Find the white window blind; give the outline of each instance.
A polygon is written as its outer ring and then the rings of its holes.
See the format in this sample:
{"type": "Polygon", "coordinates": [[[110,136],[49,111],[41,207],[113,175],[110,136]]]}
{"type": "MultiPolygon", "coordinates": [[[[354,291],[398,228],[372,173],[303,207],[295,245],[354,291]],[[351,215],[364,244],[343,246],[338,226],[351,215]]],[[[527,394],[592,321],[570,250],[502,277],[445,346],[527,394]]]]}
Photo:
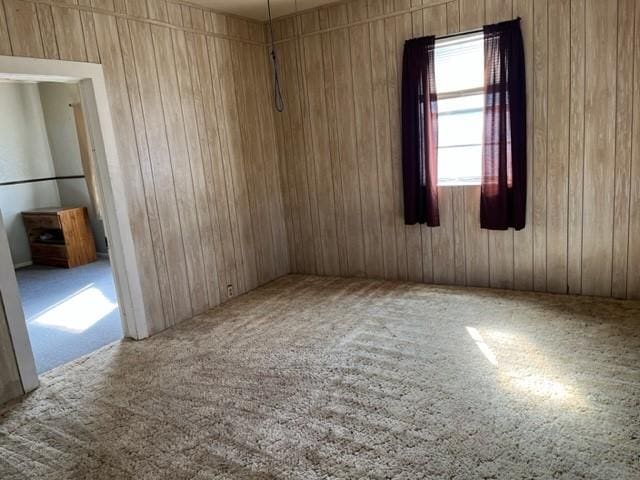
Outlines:
{"type": "Polygon", "coordinates": [[[484,106],[484,44],[482,32],[446,39],[436,40],[434,61],[435,65],[436,88],[438,97],[438,185],[480,185],[483,126],[484,118],[483,112],[484,106]]]}

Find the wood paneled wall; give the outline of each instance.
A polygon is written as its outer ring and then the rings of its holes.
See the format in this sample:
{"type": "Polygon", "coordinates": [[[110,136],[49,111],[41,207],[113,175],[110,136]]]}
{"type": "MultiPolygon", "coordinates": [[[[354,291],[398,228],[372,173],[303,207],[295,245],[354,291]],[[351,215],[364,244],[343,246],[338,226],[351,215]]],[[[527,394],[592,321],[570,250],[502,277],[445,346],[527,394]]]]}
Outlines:
{"type": "Polygon", "coordinates": [[[0,0],[0,54],[101,63],[104,67],[134,237],[151,334],[227,300],[227,285],[232,284],[236,296],[289,271],[286,230],[277,158],[274,121],[268,95],[269,76],[263,24],[167,0],[0,0]]]}
{"type": "Polygon", "coordinates": [[[356,275],[434,283],[468,285],[634,298],[640,298],[640,56],[640,5],[634,0],[352,0],[278,19],[275,28],[281,59],[286,111],[276,117],[282,182],[288,219],[287,225],[292,271],[336,275],[356,275]],[[441,227],[404,226],[402,214],[400,108],[401,55],[404,41],[412,37],[467,30],[521,16],[527,65],[529,162],[527,227],[521,231],[486,231],[479,227],[479,187],[440,188],[441,227]]]}

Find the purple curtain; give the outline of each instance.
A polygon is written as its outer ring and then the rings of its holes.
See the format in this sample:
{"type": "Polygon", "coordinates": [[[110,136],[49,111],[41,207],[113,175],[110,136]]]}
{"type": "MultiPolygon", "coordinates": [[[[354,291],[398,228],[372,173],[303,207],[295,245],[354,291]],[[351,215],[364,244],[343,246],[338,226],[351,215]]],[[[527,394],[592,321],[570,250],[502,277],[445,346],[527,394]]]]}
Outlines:
{"type": "Polygon", "coordinates": [[[511,227],[517,230],[524,228],[526,216],[527,161],[526,154],[526,90],[524,52],[519,19],[484,27],[485,71],[485,97],[481,192],[481,228],[496,230],[505,230],[511,227]]]}
{"type": "Polygon", "coordinates": [[[437,98],[435,84],[434,59],[435,36],[429,36],[405,41],[403,60],[402,103],[403,178],[405,223],[411,225],[418,223],[425,223],[429,226],[439,226],[437,175],[437,98]]]}

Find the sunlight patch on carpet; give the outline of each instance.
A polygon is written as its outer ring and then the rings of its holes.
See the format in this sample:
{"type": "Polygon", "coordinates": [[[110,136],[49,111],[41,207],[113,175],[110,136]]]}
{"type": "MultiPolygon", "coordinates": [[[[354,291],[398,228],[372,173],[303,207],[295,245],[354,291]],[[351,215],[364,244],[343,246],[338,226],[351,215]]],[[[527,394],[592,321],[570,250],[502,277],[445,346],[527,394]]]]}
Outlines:
{"type": "Polygon", "coordinates": [[[527,341],[521,337],[501,332],[490,332],[489,338],[493,339],[496,346],[492,349],[477,328],[466,326],[467,331],[482,354],[493,366],[497,368],[504,385],[510,390],[518,391],[525,394],[552,400],[582,405],[583,401],[570,386],[558,380],[559,375],[551,369],[543,354],[536,349],[527,341]],[[495,352],[500,352],[500,347],[506,347],[509,351],[509,363],[499,363],[495,352]],[[519,360],[514,363],[514,352],[519,360]]]}
{"type": "Polygon", "coordinates": [[[50,327],[73,333],[81,333],[87,330],[97,323],[116,309],[118,305],[110,300],[96,287],[92,287],[83,289],[71,296],[65,299],[43,313],[33,319],[32,323],[43,326],[50,327]]]}

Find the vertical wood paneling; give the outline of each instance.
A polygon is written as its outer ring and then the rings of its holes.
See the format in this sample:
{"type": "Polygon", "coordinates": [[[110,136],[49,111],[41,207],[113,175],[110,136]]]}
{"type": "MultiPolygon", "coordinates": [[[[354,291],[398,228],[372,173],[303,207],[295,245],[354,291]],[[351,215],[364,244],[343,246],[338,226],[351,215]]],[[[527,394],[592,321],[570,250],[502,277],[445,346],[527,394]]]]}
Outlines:
{"type": "Polygon", "coordinates": [[[339,149],[341,153],[341,171],[345,208],[345,216],[347,228],[347,262],[348,274],[357,276],[365,274],[364,247],[364,237],[362,219],[362,208],[360,194],[360,185],[355,136],[355,118],[353,92],[354,88],[351,73],[351,58],[350,49],[345,47],[350,45],[349,36],[347,30],[337,30],[331,33],[332,41],[332,50],[334,57],[334,77],[336,84],[336,102],[340,110],[338,135],[339,149]]]}
{"type": "Polygon", "coordinates": [[[34,57],[44,57],[44,52],[42,39],[36,9],[36,4],[28,1],[16,0],[4,0],[4,7],[12,51],[13,55],[17,56],[34,57]]]}
{"type": "MultiPolygon", "coordinates": [[[[200,197],[204,194],[204,199],[198,200],[201,228],[205,229],[211,228],[211,240],[215,254],[218,277],[219,298],[222,300],[227,297],[226,284],[238,285],[236,274],[236,261],[233,247],[234,243],[231,231],[224,172],[222,166],[219,139],[217,131],[217,117],[204,114],[215,109],[206,40],[203,36],[187,33],[185,37],[187,55],[185,59],[190,68],[195,118],[202,165],[202,178],[198,178],[199,172],[194,173],[194,180],[200,197]],[[208,212],[209,220],[205,217],[208,212]]],[[[216,298],[212,298],[215,280],[207,267],[210,288],[210,302],[216,298]]],[[[211,250],[203,245],[205,254],[211,250]]],[[[207,243],[203,237],[203,244],[207,243]]],[[[195,148],[192,144],[190,148],[195,148]]]]}
{"type": "MultiPolygon", "coordinates": [[[[313,255],[315,267],[314,273],[324,274],[324,266],[321,223],[320,218],[323,213],[319,211],[319,201],[316,159],[313,153],[313,134],[310,116],[309,99],[310,86],[304,73],[305,65],[304,57],[302,53],[304,48],[303,39],[299,39],[294,43],[299,60],[296,64],[296,74],[300,91],[300,98],[297,104],[300,108],[302,143],[299,148],[303,155],[300,172],[305,180],[307,188],[307,194],[311,223],[309,231],[312,235],[309,244],[308,252],[313,255]]],[[[300,32],[309,27],[304,25],[301,17],[295,17],[295,31],[300,32]]]]}
{"type": "Polygon", "coordinates": [[[59,59],[59,53],[51,8],[49,5],[37,4],[36,6],[38,22],[43,45],[44,55],[45,58],[54,59],[59,59]]]}
{"type": "Polygon", "coordinates": [[[157,197],[158,207],[171,288],[171,292],[176,320],[190,318],[192,310],[184,246],[181,233],[180,213],[176,196],[163,107],[151,30],[149,26],[135,21],[130,21],[129,26],[137,71],[138,83],[146,128],[155,188],[162,192],[157,197]]]}
{"type": "Polygon", "coordinates": [[[97,45],[93,15],[89,12],[85,11],[81,11],[80,14],[85,48],[87,56],[87,61],[93,63],[100,63],[100,57],[97,45]]]}
{"type": "MultiPolygon", "coordinates": [[[[347,235],[344,205],[344,196],[342,184],[338,143],[338,110],[336,100],[337,93],[334,78],[334,72],[330,33],[322,34],[322,49],[324,81],[324,91],[327,115],[328,130],[329,153],[331,160],[331,166],[332,184],[334,197],[333,201],[335,208],[335,223],[339,274],[346,275],[348,271],[347,252],[347,235]]],[[[326,12],[326,28],[330,27],[328,12],[326,12]]]]}
{"type": "Polygon", "coordinates": [[[147,6],[147,2],[144,0],[125,0],[124,5],[125,3],[125,10],[127,14],[132,16],[144,18],[148,18],[147,6]]]}
{"type": "Polygon", "coordinates": [[[225,262],[225,282],[221,286],[223,299],[227,295],[226,285],[234,285],[237,292],[245,291],[243,260],[243,251],[241,247],[237,208],[234,195],[233,172],[231,164],[227,124],[223,114],[224,108],[221,89],[222,85],[219,73],[222,66],[218,61],[218,47],[214,39],[197,35],[192,37],[195,48],[189,49],[194,60],[192,64],[197,66],[198,76],[202,90],[204,123],[206,127],[206,138],[209,148],[214,178],[213,188],[208,188],[210,206],[217,205],[221,239],[225,262]],[[221,113],[217,116],[204,114],[215,110],[221,113]]]}
{"type": "MultiPolygon", "coordinates": [[[[635,98],[631,84],[638,85],[633,62],[638,58],[624,53],[634,50],[634,34],[637,42],[637,8],[632,0],[454,0],[445,3],[420,0],[346,2],[305,13],[302,18],[290,17],[279,24],[283,62],[316,66],[318,75],[306,74],[303,83],[295,79],[286,82],[285,95],[309,98],[291,102],[304,110],[299,117],[312,125],[299,125],[285,115],[278,124],[281,154],[292,159],[293,144],[302,140],[317,143],[318,139],[299,135],[295,143],[292,128],[322,133],[321,139],[329,145],[295,147],[305,157],[302,165],[317,165],[324,155],[339,159],[341,174],[332,178],[334,192],[342,189],[342,202],[335,202],[333,219],[344,213],[345,236],[337,235],[338,251],[344,249],[349,265],[353,258],[363,258],[364,274],[417,281],[574,293],[627,296],[626,290],[640,289],[640,280],[632,279],[631,257],[640,257],[634,184],[638,182],[631,127],[635,98]],[[527,73],[528,135],[527,226],[521,231],[486,231],[479,228],[479,186],[440,188],[441,228],[404,226],[401,183],[400,91],[404,40],[425,34],[439,34],[477,28],[484,24],[521,16],[527,73]],[[326,104],[323,108],[317,92],[324,88],[328,98],[335,98],[336,119],[326,104]],[[323,48],[316,38],[325,35],[332,39],[332,49],[323,48]],[[607,218],[604,225],[596,226],[595,217],[607,218]],[[290,48],[299,41],[305,49],[290,48]],[[589,69],[600,65],[596,76],[589,69]],[[350,233],[363,227],[359,236],[350,233]]],[[[288,198],[318,196],[308,215],[297,215],[292,209],[291,225],[317,232],[313,223],[313,208],[322,208],[321,215],[328,215],[321,192],[315,193],[309,184],[311,177],[289,184],[288,198]]],[[[323,263],[325,231],[314,240],[322,239],[321,256],[315,244],[306,250],[323,263]]],[[[295,265],[295,272],[320,272],[295,265]]]]}
{"type": "Polygon", "coordinates": [[[0,2],[0,55],[12,55],[11,44],[7,24],[5,12],[5,7],[3,3],[4,2],[0,2]]]}
{"type": "MultiPolygon", "coordinates": [[[[385,44],[385,25],[383,20],[370,23],[371,59],[372,73],[375,141],[377,164],[380,210],[383,260],[383,278],[397,279],[397,252],[394,219],[394,191],[392,165],[390,161],[391,155],[391,150],[389,124],[389,100],[388,96],[387,63],[385,44]]],[[[382,3],[374,4],[369,3],[370,14],[380,15],[382,11],[382,3]]],[[[390,60],[395,62],[395,54],[390,60]]]]}
{"type": "Polygon", "coordinates": [[[113,11],[115,11],[115,5],[114,0],[90,0],[92,6],[102,10],[113,11]]]}
{"type": "Polygon", "coordinates": [[[640,207],[640,152],[640,8],[636,7],[635,16],[634,63],[633,98],[632,148],[631,169],[631,188],[630,203],[629,240],[627,284],[627,298],[640,299],[640,272],[637,267],[640,263],[640,207]]]}
{"type": "Polygon", "coordinates": [[[368,11],[367,4],[367,0],[354,0],[346,2],[348,13],[348,19],[350,23],[357,22],[363,20],[367,18],[368,11]]]}
{"type": "Polygon", "coordinates": [[[634,56],[629,53],[634,51],[635,10],[639,8],[634,0],[620,0],[618,4],[617,82],[616,89],[616,137],[614,211],[614,221],[612,267],[612,296],[625,299],[627,292],[628,251],[629,241],[630,185],[632,147],[633,103],[634,56]]]}
{"type": "Polygon", "coordinates": [[[164,314],[155,322],[155,329],[158,331],[165,327],[164,318],[174,318],[173,304],[160,223],[160,217],[153,178],[153,174],[141,101],[131,38],[127,21],[119,18],[117,25],[122,53],[122,59],[133,123],[133,130],[136,137],[140,176],[143,184],[144,201],[148,222],[148,232],[144,231],[149,246],[155,258],[155,269],[157,273],[157,281],[164,314]]]}
{"type": "Polygon", "coordinates": [[[212,13],[213,31],[216,33],[223,35],[228,35],[228,28],[227,17],[223,15],[216,13],[212,13]]]}
{"type": "MultiPolygon", "coordinates": [[[[276,115],[276,129],[278,140],[278,151],[280,174],[282,182],[284,207],[287,213],[287,230],[290,263],[292,271],[303,271],[303,251],[301,247],[300,210],[298,201],[292,161],[294,148],[293,147],[290,113],[292,109],[291,104],[291,96],[287,95],[287,108],[282,112],[276,115]]],[[[289,91],[289,60],[293,59],[293,54],[288,53],[291,43],[280,45],[279,50],[281,57],[280,79],[282,87],[285,91],[289,91]]]]}
{"type": "Polygon", "coordinates": [[[235,90],[238,125],[244,126],[240,131],[241,147],[243,154],[235,166],[237,174],[237,190],[242,198],[243,204],[247,206],[248,210],[242,212],[241,231],[246,250],[254,261],[248,263],[250,269],[248,273],[249,285],[258,285],[260,281],[260,273],[265,260],[264,246],[262,242],[256,242],[257,238],[263,240],[264,234],[260,210],[258,203],[258,181],[248,174],[248,169],[255,168],[259,176],[261,172],[258,157],[258,139],[259,133],[256,127],[255,115],[253,114],[254,102],[251,95],[248,79],[249,72],[245,62],[244,45],[231,45],[231,53],[234,78],[243,79],[235,83],[235,90]],[[252,166],[245,159],[254,159],[252,166]],[[247,99],[246,103],[241,99],[247,99]]]}
{"type": "Polygon", "coordinates": [[[616,0],[587,0],[586,5],[586,32],[587,44],[585,60],[586,75],[584,186],[582,292],[586,294],[611,295],[611,278],[612,266],[614,198],[616,99],[617,7],[616,0]]]}
{"type": "Polygon", "coordinates": [[[112,0],[113,6],[113,8],[109,7],[108,8],[108,9],[120,14],[126,14],[127,12],[127,6],[126,4],[128,0],[112,0]]]}
{"type": "Polygon", "coordinates": [[[166,328],[174,313],[164,311],[152,243],[152,233],[149,226],[151,219],[145,201],[144,188],[141,188],[143,175],[139,161],[139,153],[136,149],[132,114],[118,29],[114,18],[103,15],[94,15],[95,25],[96,43],[104,70],[106,84],[110,100],[114,126],[116,136],[119,140],[118,150],[123,170],[122,180],[128,193],[128,204],[132,233],[137,248],[138,264],[149,324],[150,333],[156,333],[166,328]]]}
{"type": "Polygon", "coordinates": [[[314,168],[317,192],[319,231],[322,248],[321,256],[322,266],[321,271],[328,275],[339,275],[339,266],[338,243],[336,227],[334,195],[329,134],[329,125],[324,88],[324,61],[321,36],[315,35],[303,39],[302,43],[304,63],[303,67],[307,88],[307,102],[309,113],[309,125],[312,150],[310,168],[314,168]]]}
{"type": "Polygon", "coordinates": [[[549,47],[548,68],[548,157],[546,186],[547,184],[547,204],[554,207],[547,210],[547,291],[566,294],[567,288],[568,197],[569,126],[570,128],[570,0],[557,0],[549,4],[549,47]]]}
{"type": "Polygon", "coordinates": [[[287,199],[289,203],[288,210],[291,220],[291,227],[293,235],[289,241],[293,252],[292,256],[298,271],[315,271],[315,265],[312,248],[312,239],[308,238],[308,232],[311,225],[306,220],[308,197],[304,188],[304,182],[298,181],[299,175],[301,132],[300,108],[298,104],[297,71],[295,64],[296,56],[294,43],[289,43],[282,46],[280,50],[283,58],[281,64],[282,69],[281,74],[283,88],[286,93],[287,106],[282,114],[276,116],[279,120],[283,119],[281,135],[285,138],[285,149],[279,153],[283,158],[284,169],[283,174],[287,176],[287,199]]]}
{"type": "Polygon", "coordinates": [[[485,15],[485,2],[481,0],[458,0],[459,8],[459,26],[461,31],[473,29],[481,27],[484,23],[485,15]]]}
{"type": "Polygon", "coordinates": [[[355,127],[357,143],[357,156],[360,175],[360,189],[362,205],[362,217],[364,236],[365,271],[367,276],[379,278],[384,276],[381,223],[377,162],[375,146],[375,140],[376,134],[373,121],[374,116],[372,98],[372,90],[370,44],[368,25],[359,25],[349,29],[352,59],[352,72],[354,88],[355,118],[355,127]]]}
{"type": "Polygon", "coordinates": [[[84,62],[87,61],[87,54],[84,43],[83,36],[83,30],[79,11],[71,8],[52,7],[53,18],[55,25],[56,36],[61,60],[68,60],[84,62]]]}
{"type": "Polygon", "coordinates": [[[533,234],[534,290],[545,291],[547,287],[547,237],[546,232],[547,210],[547,192],[546,188],[547,170],[548,94],[548,0],[533,1],[534,24],[533,29],[534,45],[533,82],[533,108],[534,112],[533,141],[533,196],[532,200],[533,206],[532,218],[533,234]]]}
{"type": "Polygon", "coordinates": [[[257,46],[252,46],[252,62],[256,72],[254,85],[256,89],[256,97],[258,101],[258,112],[262,142],[262,150],[264,157],[264,177],[266,192],[266,202],[269,212],[269,224],[266,228],[271,229],[274,267],[273,276],[285,275],[290,272],[289,255],[289,248],[286,229],[285,214],[282,195],[274,195],[270,192],[281,192],[283,188],[279,170],[277,145],[271,97],[262,93],[264,86],[270,85],[268,58],[263,47],[257,46]]]}
{"type": "Polygon", "coordinates": [[[585,25],[585,0],[571,0],[571,33],[570,48],[571,52],[570,79],[570,129],[569,164],[568,221],[568,292],[574,294],[582,292],[582,244],[583,222],[584,136],[585,64],[585,50],[586,46],[585,25]]]}
{"type": "Polygon", "coordinates": [[[148,14],[150,19],[162,21],[168,21],[167,4],[165,0],[146,0],[148,14]]]}
{"type": "Polygon", "coordinates": [[[225,39],[217,39],[217,51],[220,61],[220,84],[222,103],[228,127],[230,168],[232,173],[233,189],[238,207],[236,211],[238,221],[240,245],[244,270],[244,291],[252,290],[258,283],[257,261],[247,182],[243,157],[247,154],[242,136],[243,131],[241,127],[242,103],[238,103],[238,98],[242,99],[243,89],[242,81],[238,81],[234,79],[240,79],[242,74],[240,69],[239,60],[238,46],[225,39]]]}
{"type": "Polygon", "coordinates": [[[198,123],[196,115],[196,96],[191,73],[185,34],[180,31],[172,31],[172,37],[180,103],[182,110],[183,128],[190,168],[186,173],[184,181],[193,188],[193,207],[196,222],[192,225],[194,236],[200,239],[200,251],[196,250],[194,256],[197,260],[199,254],[201,273],[200,280],[203,286],[201,309],[205,310],[220,303],[220,292],[218,273],[219,266],[224,269],[224,262],[222,258],[222,249],[219,244],[219,237],[214,240],[214,229],[218,228],[216,214],[212,215],[207,192],[207,183],[212,186],[213,176],[208,162],[203,162],[203,152],[200,140],[199,125],[204,129],[204,122],[198,123]]]}
{"type": "Polygon", "coordinates": [[[394,201],[393,210],[393,219],[396,248],[396,258],[397,278],[403,280],[407,280],[407,262],[405,228],[403,218],[402,174],[401,165],[401,154],[402,148],[400,139],[401,135],[400,100],[401,91],[399,87],[401,71],[401,58],[397,44],[397,24],[402,18],[391,18],[385,20],[385,40],[387,76],[388,81],[389,119],[391,154],[391,163],[394,201]]]}
{"type": "Polygon", "coordinates": [[[252,54],[256,47],[244,44],[241,59],[241,67],[245,78],[249,79],[245,86],[247,94],[246,101],[246,112],[249,118],[243,122],[246,132],[255,132],[250,138],[250,155],[245,157],[245,169],[250,187],[249,194],[252,207],[254,228],[254,236],[258,265],[258,283],[262,284],[269,278],[274,278],[273,238],[271,227],[271,214],[267,193],[265,158],[268,152],[264,150],[263,140],[267,130],[260,123],[258,101],[262,89],[257,89],[255,69],[257,65],[252,54]]]}
{"type": "Polygon", "coordinates": [[[308,127],[306,119],[305,106],[306,101],[303,83],[300,78],[300,71],[302,60],[299,53],[300,49],[299,42],[296,41],[292,46],[295,55],[290,65],[289,76],[295,84],[295,89],[290,91],[291,105],[290,109],[291,129],[294,136],[294,155],[292,159],[298,205],[299,209],[298,213],[301,229],[301,245],[303,249],[303,263],[307,272],[318,273],[321,264],[317,221],[317,212],[312,208],[315,204],[315,187],[313,175],[310,179],[308,167],[309,155],[308,127]]]}

